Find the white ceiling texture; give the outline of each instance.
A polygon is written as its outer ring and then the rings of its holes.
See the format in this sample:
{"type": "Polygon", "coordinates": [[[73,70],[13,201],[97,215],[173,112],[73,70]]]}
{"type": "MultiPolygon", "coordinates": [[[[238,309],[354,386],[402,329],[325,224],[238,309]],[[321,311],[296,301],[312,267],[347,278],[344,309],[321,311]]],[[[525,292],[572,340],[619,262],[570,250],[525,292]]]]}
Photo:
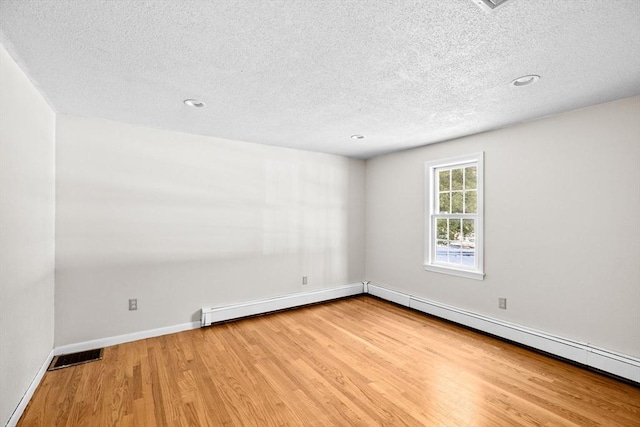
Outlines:
{"type": "Polygon", "coordinates": [[[508,0],[489,12],[475,4],[483,0],[211,0],[0,0],[0,41],[59,113],[101,118],[151,127],[362,158],[456,138],[640,93],[640,0],[508,0]],[[536,85],[511,87],[512,80],[529,73],[542,76],[536,85]],[[196,98],[207,104],[205,108],[187,107],[182,100],[196,98]]]}

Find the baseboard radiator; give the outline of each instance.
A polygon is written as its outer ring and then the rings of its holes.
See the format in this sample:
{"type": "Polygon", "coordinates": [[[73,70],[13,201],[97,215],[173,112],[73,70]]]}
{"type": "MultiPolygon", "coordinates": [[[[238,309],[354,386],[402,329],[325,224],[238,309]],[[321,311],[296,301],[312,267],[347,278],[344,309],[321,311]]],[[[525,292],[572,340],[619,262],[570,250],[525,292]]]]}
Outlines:
{"type": "Polygon", "coordinates": [[[357,283],[344,286],[337,287],[287,295],[283,296],[220,307],[203,307],[201,310],[201,326],[204,327],[216,323],[250,316],[257,315],[320,302],[362,294],[363,292],[363,283],[357,283]]]}
{"type": "Polygon", "coordinates": [[[596,347],[589,344],[568,339],[482,315],[386,288],[375,284],[367,283],[366,288],[367,293],[392,302],[484,332],[511,341],[590,367],[597,369],[640,384],[640,359],[596,347]]]}

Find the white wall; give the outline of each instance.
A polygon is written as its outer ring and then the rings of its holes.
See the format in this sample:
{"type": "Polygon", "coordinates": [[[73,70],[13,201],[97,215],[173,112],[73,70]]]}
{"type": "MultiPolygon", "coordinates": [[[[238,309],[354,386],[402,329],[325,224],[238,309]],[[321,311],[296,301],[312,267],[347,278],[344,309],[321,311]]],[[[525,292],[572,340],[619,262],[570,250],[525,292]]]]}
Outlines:
{"type": "Polygon", "coordinates": [[[640,355],[640,97],[634,97],[513,127],[371,159],[367,163],[366,279],[414,295],[636,357],[640,355]],[[485,281],[479,281],[423,271],[424,200],[424,161],[485,151],[485,281]],[[498,297],[508,298],[508,310],[498,310],[498,297]]]}
{"type": "Polygon", "coordinates": [[[0,45],[0,343],[0,425],[5,425],[53,348],[54,296],[54,234],[55,114],[3,47],[0,45]]]}
{"type": "Polygon", "coordinates": [[[271,297],[360,281],[364,275],[364,161],[334,156],[151,129],[102,120],[59,115],[57,131],[56,294],[56,346],[198,321],[200,308],[271,297]],[[128,311],[128,298],[138,298],[138,311],[128,311]],[[302,275],[308,276],[309,285],[302,286],[302,275]]]}

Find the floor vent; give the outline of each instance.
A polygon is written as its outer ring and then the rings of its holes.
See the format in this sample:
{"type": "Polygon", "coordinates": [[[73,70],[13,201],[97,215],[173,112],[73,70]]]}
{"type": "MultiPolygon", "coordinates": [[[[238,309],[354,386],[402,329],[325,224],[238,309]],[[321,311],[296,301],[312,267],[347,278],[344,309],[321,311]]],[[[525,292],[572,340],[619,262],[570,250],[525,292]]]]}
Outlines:
{"type": "Polygon", "coordinates": [[[486,12],[490,12],[507,2],[507,0],[471,0],[486,12]]]}
{"type": "Polygon", "coordinates": [[[102,359],[103,352],[103,348],[75,353],[67,354],[54,357],[47,371],[51,371],[68,367],[90,362],[96,361],[102,359]]]}

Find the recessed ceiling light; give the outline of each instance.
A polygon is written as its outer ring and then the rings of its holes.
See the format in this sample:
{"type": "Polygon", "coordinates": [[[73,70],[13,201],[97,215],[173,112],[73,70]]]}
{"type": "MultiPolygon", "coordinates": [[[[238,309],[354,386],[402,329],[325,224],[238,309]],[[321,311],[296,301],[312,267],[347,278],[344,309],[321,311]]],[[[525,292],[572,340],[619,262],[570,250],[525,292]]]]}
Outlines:
{"type": "Polygon", "coordinates": [[[499,6],[503,5],[508,0],[471,0],[487,12],[491,12],[499,6]]]}
{"type": "Polygon", "coordinates": [[[530,85],[535,83],[539,81],[540,77],[539,75],[527,75],[518,78],[514,80],[509,84],[514,87],[518,87],[530,85]]]}
{"type": "Polygon", "coordinates": [[[206,106],[207,105],[203,102],[199,100],[195,99],[187,99],[182,102],[188,106],[196,108],[201,108],[206,106]]]}
{"type": "Polygon", "coordinates": [[[351,137],[349,138],[356,140],[364,139],[365,138],[364,135],[357,134],[355,135],[351,135],[351,137]]]}

